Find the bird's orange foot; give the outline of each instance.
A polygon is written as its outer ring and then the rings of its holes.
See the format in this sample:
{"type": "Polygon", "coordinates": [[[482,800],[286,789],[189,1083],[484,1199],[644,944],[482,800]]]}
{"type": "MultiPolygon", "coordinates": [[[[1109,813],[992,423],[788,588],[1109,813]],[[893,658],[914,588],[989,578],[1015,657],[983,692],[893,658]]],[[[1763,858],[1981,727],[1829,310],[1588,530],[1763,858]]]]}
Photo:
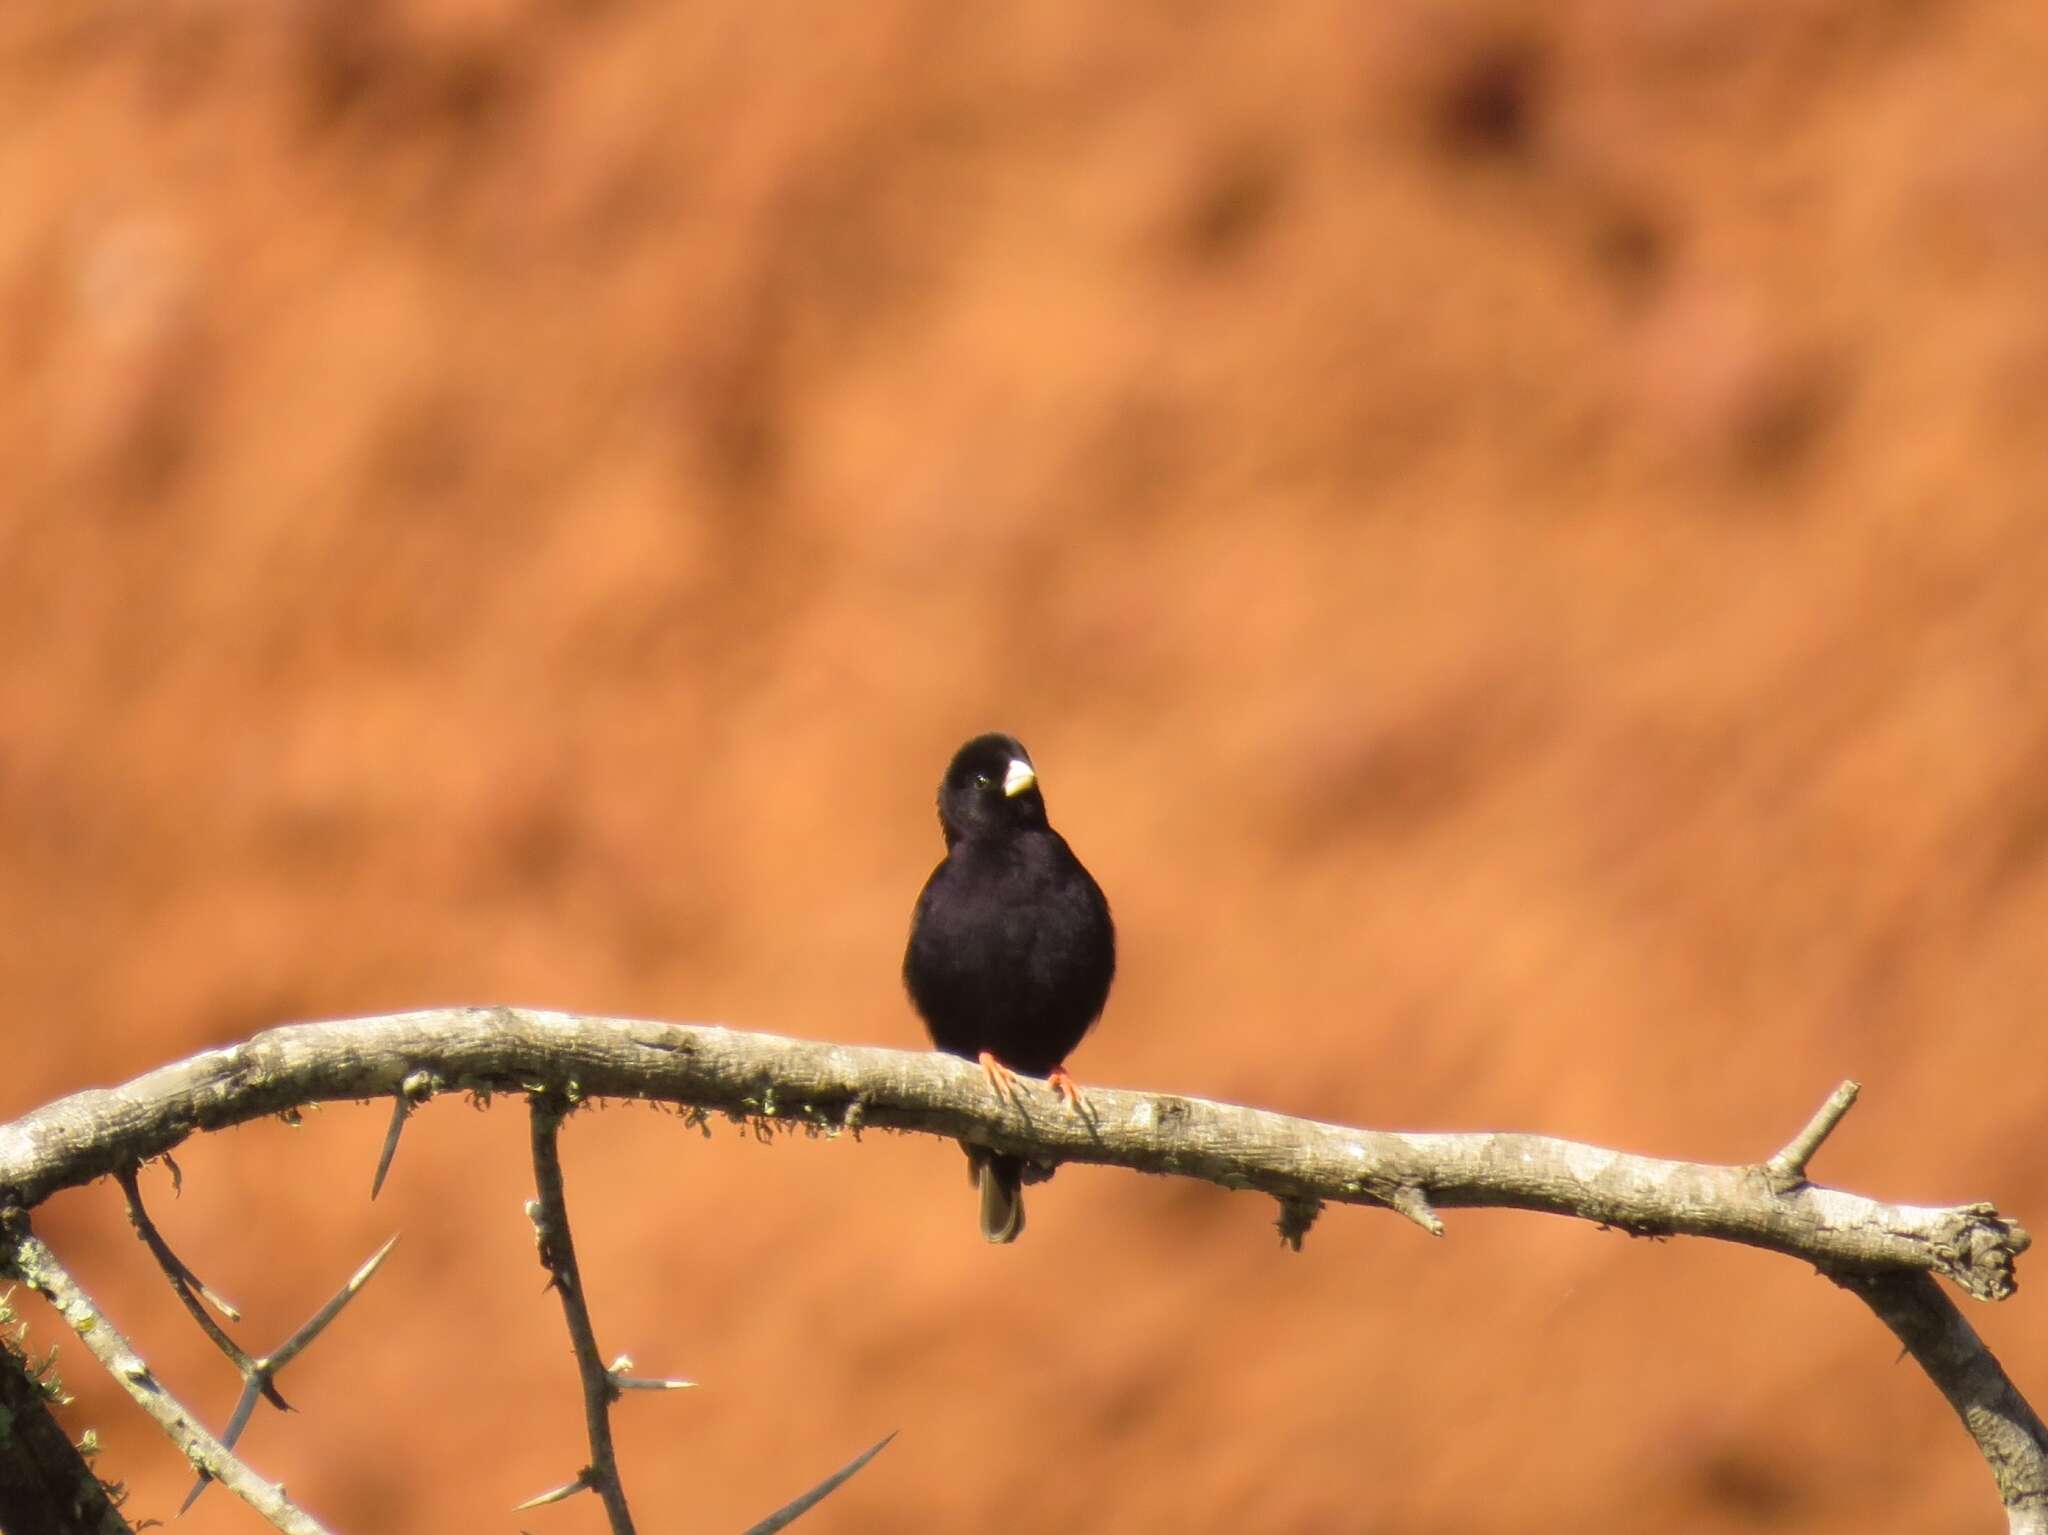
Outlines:
{"type": "Polygon", "coordinates": [[[1092,1109],[1081,1089],[1063,1066],[1056,1067],[1049,1075],[1048,1083],[1054,1092],[1068,1103],[1073,1110],[1086,1118],[1092,1118],[1092,1109]]]}
{"type": "Polygon", "coordinates": [[[1019,1076],[1000,1062],[988,1050],[979,1053],[979,1064],[996,1097],[1022,1112],[1024,1108],[1023,1088],[1019,1076]]]}

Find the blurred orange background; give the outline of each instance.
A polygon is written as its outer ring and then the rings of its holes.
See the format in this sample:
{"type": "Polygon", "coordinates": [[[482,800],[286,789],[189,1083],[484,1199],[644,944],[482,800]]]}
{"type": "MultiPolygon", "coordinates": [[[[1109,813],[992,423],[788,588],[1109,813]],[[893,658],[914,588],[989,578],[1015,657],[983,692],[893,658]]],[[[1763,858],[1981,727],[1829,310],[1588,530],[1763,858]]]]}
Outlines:
{"type": "MultiPolygon", "coordinates": [[[[2048,1209],[2040,998],[2048,973],[2048,452],[2048,9],[1906,0],[979,8],[609,0],[182,0],[147,8],[80,0],[0,18],[0,969],[11,1019],[0,1118],[285,1020],[500,1000],[917,1047],[896,974],[911,901],[940,850],[931,796],[950,749],[986,727],[1017,732],[1038,757],[1052,811],[1117,907],[1124,970],[1078,1075],[1394,1129],[1532,1129],[1676,1157],[1764,1157],[1847,1075],[1866,1089],[1814,1174],[1887,1199],[2048,1209]]],[[[1453,1211],[1442,1243],[1382,1212],[1334,1210],[1291,1255],[1263,1198],[1079,1167],[1037,1192],[1023,1243],[984,1247],[957,1149],[926,1139],[775,1143],[616,1107],[571,1122],[569,1186],[603,1348],[701,1388],[622,1404],[621,1456],[643,1527],[737,1531],[893,1428],[899,1440],[801,1527],[818,1531],[1995,1529],[1991,1478],[1947,1408],[1863,1307],[1787,1260],[1702,1242],[1650,1243],[1538,1216],[1453,1211]]],[[[405,1238],[365,1296],[281,1383],[300,1414],[259,1416],[246,1453],[339,1532],[600,1529],[595,1501],[507,1512],[584,1463],[570,1352],[531,1249],[524,1114],[441,1101],[415,1121],[382,1201],[364,1197],[386,1114],[347,1106],[199,1140],[144,1182],[171,1240],[272,1347],[392,1230],[405,1238]]],[[[54,1200],[37,1226],[216,1428],[236,1392],[99,1186],[54,1200]]],[[[138,1518],[171,1515],[186,1471],[70,1342],[60,1364],[138,1518]]],[[[2048,1313],[2032,1295],[1968,1311],[2025,1390],[2048,1395],[2048,1313]]],[[[216,1489],[182,1528],[253,1531],[255,1518],[216,1489]]]]}

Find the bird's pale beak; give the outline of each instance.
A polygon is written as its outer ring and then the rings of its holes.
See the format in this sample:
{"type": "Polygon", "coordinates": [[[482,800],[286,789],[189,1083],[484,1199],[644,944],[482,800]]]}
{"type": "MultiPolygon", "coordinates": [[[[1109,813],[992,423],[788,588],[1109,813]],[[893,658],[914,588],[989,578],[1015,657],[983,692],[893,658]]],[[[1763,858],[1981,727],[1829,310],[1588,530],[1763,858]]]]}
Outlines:
{"type": "Polygon", "coordinates": [[[1002,786],[1005,797],[1014,797],[1033,788],[1036,783],[1035,770],[1029,762],[1021,759],[1014,759],[1009,763],[1002,786]]]}

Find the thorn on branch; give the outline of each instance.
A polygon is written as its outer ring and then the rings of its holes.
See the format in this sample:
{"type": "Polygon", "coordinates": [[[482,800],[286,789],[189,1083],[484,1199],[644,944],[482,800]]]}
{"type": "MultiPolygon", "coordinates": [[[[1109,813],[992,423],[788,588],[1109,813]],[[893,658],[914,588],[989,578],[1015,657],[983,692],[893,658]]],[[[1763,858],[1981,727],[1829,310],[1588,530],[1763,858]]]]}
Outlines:
{"type": "Polygon", "coordinates": [[[1396,1190],[1389,1203],[1392,1208],[1432,1236],[1443,1237],[1446,1229],[1421,1188],[1411,1185],[1404,1185],[1396,1190]]]}
{"type": "Polygon", "coordinates": [[[826,1479],[747,1530],[743,1535],[775,1535],[857,1473],[897,1436],[893,1431],[826,1479]]]}
{"type": "MultiPolygon", "coordinates": [[[[250,1359],[221,1334],[215,1341],[234,1351],[229,1357],[235,1361],[245,1383],[222,1436],[221,1444],[231,1451],[252,1418],[259,1397],[269,1400],[282,1411],[292,1411],[273,1383],[275,1376],[317,1338],[369,1281],[396,1245],[398,1238],[395,1234],[354,1272],[344,1285],[275,1351],[261,1358],[250,1359]]],[[[209,1478],[203,1472],[179,1509],[180,1514],[188,1511],[202,1494],[209,1478]]]]}
{"type": "Polygon", "coordinates": [[[533,1227],[538,1260],[548,1276],[543,1293],[560,1288],[565,1281],[562,1266],[555,1253],[546,1211],[539,1200],[527,1200],[524,1205],[524,1211],[533,1227]]]}
{"type": "Polygon", "coordinates": [[[394,1099],[393,1113],[374,1173],[370,1198],[374,1201],[378,1197],[394,1158],[403,1128],[413,1109],[429,1100],[438,1086],[436,1078],[427,1071],[415,1071],[404,1078],[394,1099]]]}
{"type": "Polygon", "coordinates": [[[273,1371],[281,1368],[300,1353],[330,1324],[376,1273],[393,1250],[400,1237],[395,1233],[354,1272],[341,1288],[266,1361],[273,1371]]]}
{"type": "Polygon", "coordinates": [[[592,1487],[591,1471],[586,1467],[575,1479],[514,1505],[512,1511],[522,1512],[562,1501],[592,1487]]]}
{"type": "Polygon", "coordinates": [[[413,1106],[402,1093],[394,1099],[393,1112],[374,1172],[370,1197],[373,1202],[379,1195],[394,1158],[405,1123],[411,1112],[413,1106]]]}
{"type": "Polygon", "coordinates": [[[1770,1187],[1780,1195],[1789,1193],[1806,1181],[1806,1168],[1812,1157],[1857,1100],[1861,1088],[1854,1080],[1844,1080],[1798,1134],[1763,1165],[1770,1187]]]}
{"type": "Polygon", "coordinates": [[[698,1382],[677,1378],[652,1378],[614,1373],[611,1378],[618,1391],[633,1390],[666,1391],[695,1388],[698,1382]]]}
{"type": "Polygon", "coordinates": [[[1445,1233],[1445,1228],[1422,1188],[1414,1184],[1397,1183],[1390,1179],[1375,1177],[1362,1180],[1356,1185],[1359,1192],[1383,1204],[1433,1236],[1442,1237],[1445,1233]]]}
{"type": "Polygon", "coordinates": [[[631,1374],[634,1366],[630,1356],[622,1354],[615,1358],[606,1369],[614,1387],[614,1398],[627,1389],[648,1390],[671,1390],[693,1388],[697,1382],[675,1378],[638,1377],[631,1374]]]}

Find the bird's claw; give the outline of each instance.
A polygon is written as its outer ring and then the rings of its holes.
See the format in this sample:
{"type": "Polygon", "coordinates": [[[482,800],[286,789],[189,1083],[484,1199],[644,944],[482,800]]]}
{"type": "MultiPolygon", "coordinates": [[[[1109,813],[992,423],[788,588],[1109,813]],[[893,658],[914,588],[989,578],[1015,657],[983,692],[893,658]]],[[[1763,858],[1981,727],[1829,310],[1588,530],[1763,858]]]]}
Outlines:
{"type": "Polygon", "coordinates": [[[1021,1113],[1025,1111],[1022,1084],[1018,1075],[1000,1062],[989,1051],[982,1051],[979,1056],[979,1064],[996,1097],[1021,1113]]]}
{"type": "Polygon", "coordinates": [[[1092,1108],[1080,1087],[1063,1066],[1056,1067],[1048,1076],[1048,1083],[1052,1090],[1070,1106],[1074,1111],[1092,1122],[1093,1116],[1092,1108]]]}

